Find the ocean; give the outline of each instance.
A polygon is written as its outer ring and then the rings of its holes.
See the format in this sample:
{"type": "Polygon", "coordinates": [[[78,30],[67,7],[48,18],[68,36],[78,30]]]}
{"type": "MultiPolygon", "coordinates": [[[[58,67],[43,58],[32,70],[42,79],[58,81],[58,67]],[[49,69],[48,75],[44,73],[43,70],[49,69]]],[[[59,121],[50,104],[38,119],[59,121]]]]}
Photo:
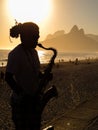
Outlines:
{"type": "MultiPolygon", "coordinates": [[[[58,52],[57,56],[55,60],[55,62],[61,62],[64,61],[62,62],[74,61],[77,57],[78,59],[78,60],[93,59],[98,59],[98,52],[80,52],[82,53],[78,52],[58,52]]],[[[51,58],[53,54],[53,52],[51,51],[38,51],[39,56],[41,64],[42,63],[48,63],[51,58]]],[[[9,54],[10,50],[0,50],[0,66],[6,66],[7,62],[8,52],[9,54]]]]}
{"type": "MultiPolygon", "coordinates": [[[[78,59],[79,60],[86,60],[90,59],[88,60],[92,59],[90,60],[98,59],[98,52],[58,52],[57,56],[55,60],[55,62],[64,62],[75,61],[76,59],[77,57],[78,59]]],[[[41,63],[48,63],[51,58],[53,54],[53,53],[45,51],[41,51],[43,52],[39,52],[40,58],[41,63]]]]}

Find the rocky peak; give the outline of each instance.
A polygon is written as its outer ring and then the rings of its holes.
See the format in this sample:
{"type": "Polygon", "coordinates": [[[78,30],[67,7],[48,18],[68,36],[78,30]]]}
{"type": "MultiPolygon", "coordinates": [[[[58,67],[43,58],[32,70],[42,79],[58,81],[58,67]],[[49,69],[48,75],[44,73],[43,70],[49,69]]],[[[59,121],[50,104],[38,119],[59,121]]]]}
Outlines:
{"type": "Polygon", "coordinates": [[[71,30],[70,33],[71,34],[84,35],[84,30],[81,28],[80,30],[77,25],[74,25],[71,30]]]}
{"type": "Polygon", "coordinates": [[[81,28],[79,31],[80,34],[83,35],[84,35],[84,30],[81,28]]]}
{"type": "Polygon", "coordinates": [[[79,31],[78,27],[76,26],[78,25],[74,25],[71,30],[70,33],[74,33],[79,31]]]}

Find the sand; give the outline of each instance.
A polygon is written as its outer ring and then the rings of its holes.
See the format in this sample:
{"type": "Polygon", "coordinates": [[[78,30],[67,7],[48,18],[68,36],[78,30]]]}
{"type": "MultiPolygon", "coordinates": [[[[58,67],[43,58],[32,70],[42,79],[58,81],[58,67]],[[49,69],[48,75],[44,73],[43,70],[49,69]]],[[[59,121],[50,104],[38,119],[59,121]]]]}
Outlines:
{"type": "MultiPolygon", "coordinates": [[[[78,120],[79,118],[79,110],[83,111],[83,107],[87,110],[86,113],[88,112],[91,113],[95,113],[94,111],[90,112],[85,108],[88,108],[88,105],[83,106],[84,103],[88,103],[90,101],[98,95],[98,61],[96,60],[95,62],[95,60],[88,63],[87,61],[83,61],[76,64],[72,62],[64,62],[56,63],[53,69],[53,79],[49,84],[46,89],[48,89],[51,85],[55,85],[57,87],[58,93],[58,98],[54,98],[49,101],[42,115],[42,123],[43,127],[47,126],[48,124],[52,125],[51,124],[55,125],[55,130],[61,130],[65,129],[65,125],[63,125],[62,126],[62,122],[65,122],[66,125],[67,122],[67,126],[70,126],[70,123],[68,122],[70,118],[70,112],[73,113],[73,112],[77,114],[78,115],[77,118],[76,122],[78,122],[77,124],[77,128],[74,128],[74,130],[78,130],[76,129],[78,128],[82,130],[86,125],[87,127],[87,121],[85,124],[86,117],[83,118],[83,120],[78,120]],[[82,121],[84,122],[84,126],[82,125],[82,121]],[[76,109],[79,107],[80,107],[80,109],[76,109]]],[[[0,83],[0,125],[0,129],[5,130],[5,129],[10,130],[14,130],[14,128],[13,124],[11,120],[11,109],[9,104],[11,91],[5,82],[3,84],[1,80],[0,83]]],[[[92,114],[93,116],[89,118],[89,115],[88,117],[88,121],[92,119],[96,116],[96,114],[92,114]]],[[[72,118],[76,118],[76,115],[72,115],[71,113],[71,121],[73,121],[72,118]]],[[[43,67],[46,65],[42,65],[43,67]]],[[[92,101],[91,105],[92,107],[92,103],[93,103],[92,101]]],[[[98,107],[97,105],[95,108],[98,107]]],[[[1,67],[0,70],[2,69],[1,67]]]]}

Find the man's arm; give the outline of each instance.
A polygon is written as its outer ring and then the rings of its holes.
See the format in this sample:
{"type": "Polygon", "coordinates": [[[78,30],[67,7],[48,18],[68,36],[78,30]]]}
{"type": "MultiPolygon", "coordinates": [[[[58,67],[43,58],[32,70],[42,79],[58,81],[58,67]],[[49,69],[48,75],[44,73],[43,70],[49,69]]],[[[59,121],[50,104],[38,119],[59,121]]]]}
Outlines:
{"type": "Polygon", "coordinates": [[[5,80],[11,88],[16,94],[20,94],[22,91],[21,87],[18,86],[13,76],[14,76],[12,73],[6,72],[5,76],[5,80]]]}

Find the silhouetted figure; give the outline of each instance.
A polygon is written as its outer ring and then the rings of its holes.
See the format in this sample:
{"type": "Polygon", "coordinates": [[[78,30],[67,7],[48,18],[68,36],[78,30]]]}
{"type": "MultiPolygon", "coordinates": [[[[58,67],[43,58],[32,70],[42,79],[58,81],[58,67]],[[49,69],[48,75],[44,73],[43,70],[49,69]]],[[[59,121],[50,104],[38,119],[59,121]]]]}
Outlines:
{"type": "Polygon", "coordinates": [[[1,64],[3,68],[4,63],[2,62],[1,64]]]}
{"type": "Polygon", "coordinates": [[[35,49],[38,43],[39,33],[39,28],[36,24],[31,22],[27,22],[22,24],[20,23],[14,26],[10,29],[10,36],[14,38],[18,38],[19,35],[22,43],[20,44],[13,49],[9,54],[8,57],[8,61],[6,69],[5,79],[13,91],[11,98],[12,114],[12,118],[16,128],[16,130],[40,130],[41,124],[41,114],[49,99],[57,95],[57,92],[55,87],[54,86],[47,91],[43,96],[42,100],[40,102],[40,96],[37,92],[39,88],[39,82],[40,80],[43,76],[40,71],[40,64],[38,55],[36,49],[35,49]]]}
{"type": "Polygon", "coordinates": [[[35,105],[38,101],[39,100],[34,98],[36,92],[38,88],[39,73],[40,69],[40,64],[37,52],[35,49],[37,45],[39,36],[39,28],[35,23],[27,22],[29,23],[19,24],[16,25],[10,29],[10,36],[14,38],[15,37],[16,38],[20,35],[21,42],[22,43],[17,46],[9,53],[8,57],[8,61],[6,71],[5,79],[10,86],[13,91],[12,97],[11,98],[12,114],[12,118],[15,124],[16,130],[31,130],[31,129],[35,130],[40,129],[40,122],[37,120],[40,120],[40,117],[37,117],[40,115],[35,115],[37,109],[34,107],[37,105],[35,105]]]}
{"type": "Polygon", "coordinates": [[[78,65],[79,63],[79,61],[77,57],[75,60],[75,65],[78,65]]]}
{"type": "Polygon", "coordinates": [[[5,75],[3,71],[0,72],[0,77],[2,85],[4,84],[4,79],[5,75]]]}

